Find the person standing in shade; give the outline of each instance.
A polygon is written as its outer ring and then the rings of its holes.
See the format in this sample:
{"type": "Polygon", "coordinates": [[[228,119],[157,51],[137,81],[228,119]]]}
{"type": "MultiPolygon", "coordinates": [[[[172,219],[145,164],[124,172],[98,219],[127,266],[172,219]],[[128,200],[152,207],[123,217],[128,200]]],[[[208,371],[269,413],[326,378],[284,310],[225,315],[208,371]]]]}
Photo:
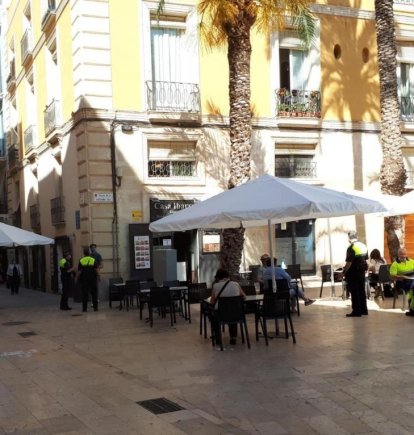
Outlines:
{"type": "Polygon", "coordinates": [[[368,260],[368,251],[366,246],[362,242],[358,241],[358,234],[354,231],[350,231],[348,234],[350,245],[347,249],[346,254],[346,262],[343,271],[348,288],[351,294],[352,306],[352,312],[346,315],[346,317],[360,317],[363,315],[368,315],[365,288],[365,278],[368,267],[367,258],[368,260]]]}
{"type": "Polygon", "coordinates": [[[60,310],[71,310],[72,308],[68,306],[68,300],[72,290],[73,283],[73,279],[72,275],[75,269],[72,265],[72,258],[70,252],[64,252],[63,258],[59,260],[59,265],[61,277],[62,289],[62,294],[60,302],[60,310]]]}
{"type": "Polygon", "coordinates": [[[83,248],[83,257],[79,261],[77,274],[76,278],[76,282],[80,281],[79,282],[81,286],[82,300],[82,311],[87,312],[88,297],[90,292],[92,298],[92,302],[94,311],[98,311],[97,288],[97,264],[94,258],[89,255],[89,248],[83,248]]]}
{"type": "Polygon", "coordinates": [[[18,294],[19,290],[22,273],[22,270],[19,264],[15,262],[14,258],[11,263],[8,266],[7,273],[7,277],[9,285],[11,290],[11,294],[18,294]]]}

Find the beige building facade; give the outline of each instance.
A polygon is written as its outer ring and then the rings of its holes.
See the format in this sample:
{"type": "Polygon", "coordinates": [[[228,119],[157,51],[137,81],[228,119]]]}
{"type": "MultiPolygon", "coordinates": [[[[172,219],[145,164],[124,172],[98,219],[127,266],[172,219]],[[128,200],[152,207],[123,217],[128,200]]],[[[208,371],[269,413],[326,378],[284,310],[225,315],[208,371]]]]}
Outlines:
{"type": "MultiPolygon", "coordinates": [[[[11,0],[3,2],[2,53],[6,80],[3,107],[7,152],[7,192],[9,217],[14,223],[56,239],[53,247],[20,249],[27,286],[54,291],[59,289],[57,261],[68,248],[77,262],[83,247],[95,242],[104,260],[102,292],[111,276],[153,278],[153,259],[155,250],[171,247],[176,248],[180,279],[211,280],[218,262],[221,235],[213,231],[153,235],[148,232],[149,222],[224,190],[227,182],[229,163],[228,109],[228,69],[225,49],[207,50],[198,36],[196,0],[167,1],[163,17],[156,19],[157,1],[147,0],[11,0]]],[[[379,140],[379,93],[373,0],[320,0],[311,6],[317,22],[317,35],[310,49],[305,49],[287,20],[287,28],[267,35],[253,31],[251,72],[253,125],[252,148],[252,178],[266,173],[329,187],[378,191],[382,155],[379,140]]],[[[407,143],[403,151],[408,174],[414,171],[414,1],[395,1],[396,31],[398,42],[398,74],[402,113],[401,126],[407,143]]],[[[300,263],[307,273],[314,274],[330,259],[326,219],[275,226],[274,233],[275,253],[287,263],[300,263]]],[[[335,265],[342,265],[347,244],[346,231],[357,228],[370,249],[383,249],[383,222],[376,217],[331,219],[335,265]]],[[[261,253],[268,251],[266,229],[248,229],[241,269],[257,264],[261,253]]],[[[414,177],[408,178],[407,190],[413,187],[414,177]]]]}

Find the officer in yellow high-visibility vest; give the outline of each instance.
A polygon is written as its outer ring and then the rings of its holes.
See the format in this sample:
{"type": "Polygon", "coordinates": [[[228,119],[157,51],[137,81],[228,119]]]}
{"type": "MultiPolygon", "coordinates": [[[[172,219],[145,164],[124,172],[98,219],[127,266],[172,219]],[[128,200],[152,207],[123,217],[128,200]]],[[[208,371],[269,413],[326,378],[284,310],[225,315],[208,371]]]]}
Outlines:
{"type": "Polygon", "coordinates": [[[83,249],[83,257],[79,260],[76,281],[79,281],[81,285],[82,301],[82,311],[87,313],[87,308],[89,292],[91,294],[94,311],[98,311],[97,288],[97,268],[98,266],[94,258],[89,255],[89,248],[87,247],[83,249]]]}
{"type": "Polygon", "coordinates": [[[347,250],[346,255],[346,263],[343,271],[348,289],[350,291],[352,300],[352,312],[345,315],[348,317],[360,317],[363,315],[368,315],[365,287],[366,272],[368,268],[367,258],[368,260],[368,251],[366,246],[362,242],[358,241],[358,234],[354,231],[350,231],[348,234],[350,245],[347,250]]]}
{"type": "Polygon", "coordinates": [[[72,308],[68,306],[68,300],[72,290],[73,277],[72,274],[76,269],[72,267],[71,254],[67,251],[63,253],[63,258],[60,259],[59,262],[60,273],[62,286],[62,294],[60,302],[60,310],[71,310],[72,308]]]}

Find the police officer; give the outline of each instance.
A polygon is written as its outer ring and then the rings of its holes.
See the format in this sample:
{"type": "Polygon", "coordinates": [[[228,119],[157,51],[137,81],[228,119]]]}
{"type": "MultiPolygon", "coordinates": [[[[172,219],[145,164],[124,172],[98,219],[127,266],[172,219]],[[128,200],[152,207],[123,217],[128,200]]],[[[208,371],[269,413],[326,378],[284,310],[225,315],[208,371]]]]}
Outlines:
{"type": "Polygon", "coordinates": [[[63,255],[59,262],[59,266],[60,270],[62,287],[62,294],[60,302],[60,310],[71,310],[72,308],[68,306],[68,299],[71,293],[72,287],[72,273],[76,270],[72,265],[72,258],[70,253],[66,251],[63,255]]]}
{"type": "Polygon", "coordinates": [[[81,286],[82,300],[82,311],[87,313],[87,306],[89,293],[91,294],[94,311],[98,311],[97,290],[97,264],[94,258],[89,255],[89,248],[87,247],[83,249],[83,257],[79,260],[78,269],[76,280],[80,282],[81,286]]]}
{"type": "Polygon", "coordinates": [[[343,271],[348,288],[351,294],[352,302],[352,312],[346,315],[346,317],[361,317],[361,315],[368,315],[365,288],[365,277],[368,266],[367,262],[368,256],[368,251],[366,246],[362,242],[358,241],[358,234],[354,231],[349,231],[348,236],[350,244],[346,252],[346,263],[343,271]]]}

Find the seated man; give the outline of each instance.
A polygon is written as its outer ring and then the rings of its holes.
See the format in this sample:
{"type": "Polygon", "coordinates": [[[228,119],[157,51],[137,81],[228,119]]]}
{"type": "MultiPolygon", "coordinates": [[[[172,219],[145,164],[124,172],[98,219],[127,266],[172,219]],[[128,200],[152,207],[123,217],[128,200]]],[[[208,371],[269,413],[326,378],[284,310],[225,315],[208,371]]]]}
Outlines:
{"type": "MultiPolygon", "coordinates": [[[[304,300],[306,306],[313,304],[316,301],[306,297],[302,290],[298,288],[294,288],[294,284],[291,282],[291,278],[289,274],[282,268],[277,266],[277,259],[274,259],[274,267],[275,279],[285,279],[288,281],[290,289],[291,305],[293,312],[295,309],[295,298],[297,293],[298,297],[304,300]]],[[[267,258],[265,261],[266,267],[263,272],[263,278],[265,290],[268,290],[268,284],[272,279],[272,274],[271,259],[267,258]]]]}
{"type": "Polygon", "coordinates": [[[414,260],[408,259],[406,249],[402,247],[398,251],[398,256],[396,260],[391,264],[390,268],[390,272],[391,278],[397,281],[396,285],[396,289],[403,288],[407,293],[407,297],[409,301],[409,311],[405,313],[408,316],[414,316],[414,299],[413,295],[414,283],[414,279],[409,279],[408,276],[414,274],[414,260]]]}

